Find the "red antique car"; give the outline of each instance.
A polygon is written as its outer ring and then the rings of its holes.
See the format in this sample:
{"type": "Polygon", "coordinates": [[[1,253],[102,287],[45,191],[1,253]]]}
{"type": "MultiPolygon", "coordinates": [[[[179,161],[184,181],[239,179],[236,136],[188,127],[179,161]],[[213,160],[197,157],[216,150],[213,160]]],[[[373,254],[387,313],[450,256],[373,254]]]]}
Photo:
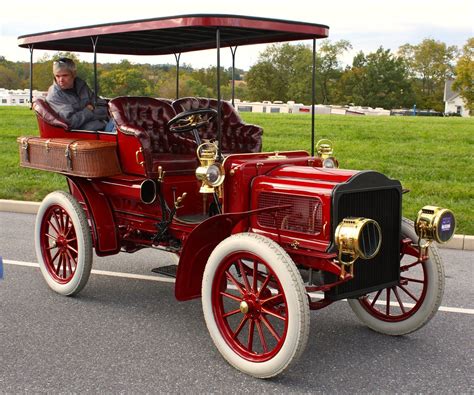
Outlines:
{"type": "MultiPolygon", "coordinates": [[[[231,103],[220,99],[220,78],[217,72],[217,99],[188,97],[172,99],[141,97],[119,97],[109,100],[109,112],[116,125],[116,133],[71,130],[43,100],[34,102],[41,137],[19,137],[21,165],[65,174],[70,192],[55,191],[44,198],[36,218],[35,243],[42,274],[50,288],[63,295],[75,295],[86,285],[92,268],[93,249],[98,257],[149,248],[170,252],[180,259],[175,267],[157,269],[158,273],[176,276],[175,295],[181,301],[201,297],[205,321],[215,345],[229,363],[249,375],[264,378],[279,374],[302,354],[309,336],[309,312],[345,298],[358,318],[372,330],[391,335],[404,335],[423,327],[440,307],[444,286],[443,266],[433,242],[447,242],[454,234],[455,220],[451,210],[425,205],[414,223],[402,217],[402,184],[377,172],[339,169],[329,141],[314,144],[314,110],[311,154],[304,151],[261,152],[263,129],[243,122],[231,103]]],[[[20,46],[35,49],[93,52],[95,65],[97,53],[149,55],[175,54],[178,62],[182,52],[216,48],[218,71],[221,47],[231,47],[234,60],[236,46],[280,41],[311,40],[313,45],[313,110],[315,41],[328,36],[329,27],[317,24],[229,15],[186,15],[75,28],[18,37],[20,46]]]]}

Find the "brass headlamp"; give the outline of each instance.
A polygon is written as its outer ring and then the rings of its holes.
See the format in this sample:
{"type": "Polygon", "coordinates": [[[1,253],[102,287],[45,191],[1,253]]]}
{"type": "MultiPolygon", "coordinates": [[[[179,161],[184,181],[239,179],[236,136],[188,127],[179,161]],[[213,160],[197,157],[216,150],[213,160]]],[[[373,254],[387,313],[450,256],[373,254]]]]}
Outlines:
{"type": "Polygon", "coordinates": [[[216,143],[206,142],[197,147],[197,155],[201,165],[196,170],[196,178],[202,182],[200,193],[214,193],[216,188],[220,186],[223,183],[225,176],[224,170],[221,163],[216,162],[218,151],[216,143]]]}
{"type": "MultiPolygon", "coordinates": [[[[424,206],[419,212],[415,224],[415,231],[420,240],[424,239],[428,240],[428,243],[433,240],[439,243],[446,243],[454,236],[456,221],[453,213],[451,210],[434,206],[424,206]]],[[[427,245],[422,247],[427,247],[427,245]]]]}
{"type": "Polygon", "coordinates": [[[316,150],[318,157],[322,158],[323,167],[328,168],[338,168],[338,163],[337,159],[333,155],[333,145],[331,141],[327,139],[322,139],[317,142],[316,146],[316,150]]]}
{"type": "Polygon", "coordinates": [[[339,261],[342,266],[341,278],[345,276],[345,266],[350,266],[351,275],[353,272],[353,264],[359,257],[366,260],[375,257],[380,250],[382,237],[381,229],[378,223],[371,219],[359,217],[357,218],[345,218],[337,227],[335,233],[335,242],[339,250],[339,261]],[[349,257],[349,260],[345,261],[344,256],[349,257]]]}

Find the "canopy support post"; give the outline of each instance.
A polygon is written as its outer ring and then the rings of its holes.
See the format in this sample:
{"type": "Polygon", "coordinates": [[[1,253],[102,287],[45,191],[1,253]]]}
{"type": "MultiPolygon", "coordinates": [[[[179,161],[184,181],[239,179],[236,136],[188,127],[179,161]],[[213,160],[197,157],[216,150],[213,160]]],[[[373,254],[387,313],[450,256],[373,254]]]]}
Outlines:
{"type": "Polygon", "coordinates": [[[235,56],[238,46],[233,47],[235,48],[230,47],[231,52],[232,56],[232,98],[231,102],[233,107],[235,107],[234,98],[235,100],[235,56]]]}
{"type": "Polygon", "coordinates": [[[217,83],[217,129],[218,151],[218,160],[221,161],[222,159],[222,154],[221,149],[222,141],[221,118],[221,100],[220,77],[220,30],[221,29],[217,28],[216,33],[216,38],[217,60],[217,79],[216,77],[217,83]]]}
{"type": "Polygon", "coordinates": [[[91,38],[93,49],[94,61],[93,59],[94,75],[94,104],[93,102],[94,107],[95,107],[97,103],[98,92],[99,86],[98,88],[97,68],[97,56],[96,47],[97,49],[98,36],[94,36],[96,37],[91,37],[91,38]]]}
{"type": "Polygon", "coordinates": [[[179,79],[180,63],[180,59],[181,53],[178,54],[174,53],[175,58],[176,62],[176,99],[179,99],[179,79]]]}
{"type": "Polygon", "coordinates": [[[314,156],[315,142],[315,80],[316,58],[316,40],[317,39],[313,38],[312,62],[312,97],[311,114],[312,118],[311,123],[311,156],[314,156]]]}
{"type": "Polygon", "coordinates": [[[29,91],[30,89],[29,96],[30,106],[30,110],[32,109],[33,99],[33,55],[34,45],[29,45],[28,47],[30,52],[30,56],[29,77],[29,91]]]}

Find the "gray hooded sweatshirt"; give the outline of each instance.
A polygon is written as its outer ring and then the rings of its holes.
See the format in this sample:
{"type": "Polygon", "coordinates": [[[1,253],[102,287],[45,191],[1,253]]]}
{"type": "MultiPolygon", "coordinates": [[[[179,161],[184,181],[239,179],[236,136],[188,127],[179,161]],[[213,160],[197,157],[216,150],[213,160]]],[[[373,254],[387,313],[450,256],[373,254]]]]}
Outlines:
{"type": "Polygon", "coordinates": [[[55,112],[69,125],[70,129],[94,130],[103,130],[108,120],[107,105],[106,101],[98,97],[96,107],[93,111],[89,110],[86,106],[94,103],[94,94],[82,79],[76,77],[74,83],[74,88],[62,90],[55,82],[49,89],[46,100],[55,112]]]}

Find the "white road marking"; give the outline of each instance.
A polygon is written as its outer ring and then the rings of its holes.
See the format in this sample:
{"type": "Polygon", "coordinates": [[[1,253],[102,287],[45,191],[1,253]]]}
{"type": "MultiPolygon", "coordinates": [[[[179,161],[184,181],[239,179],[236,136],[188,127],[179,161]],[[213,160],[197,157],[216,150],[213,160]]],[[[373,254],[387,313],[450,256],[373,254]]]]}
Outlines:
{"type": "MultiPolygon", "coordinates": [[[[100,270],[92,269],[90,273],[94,274],[115,277],[136,279],[143,280],[161,282],[172,283],[176,282],[174,278],[164,277],[158,276],[142,275],[138,274],[109,271],[100,270]]],[[[35,267],[39,268],[39,263],[10,260],[6,260],[2,261],[6,264],[21,266],[31,267],[35,267]]]]}
{"type": "MultiPolygon", "coordinates": [[[[166,277],[145,275],[136,274],[92,269],[91,273],[93,274],[113,277],[126,278],[150,281],[170,283],[175,283],[175,279],[166,277]]],[[[440,306],[439,311],[472,315],[474,315],[474,309],[461,308],[442,306],[440,306]]],[[[34,267],[38,268],[40,264],[33,262],[27,262],[4,259],[3,262],[5,264],[29,267],[34,267]]],[[[311,299],[322,299],[322,294],[318,293],[310,293],[311,299]]],[[[377,301],[376,304],[385,305],[386,301],[377,301]]],[[[393,306],[398,307],[398,303],[391,302],[390,305],[393,306]]],[[[405,303],[405,307],[413,307],[413,304],[405,303]]],[[[5,277],[5,270],[4,275],[5,277]]]]}

